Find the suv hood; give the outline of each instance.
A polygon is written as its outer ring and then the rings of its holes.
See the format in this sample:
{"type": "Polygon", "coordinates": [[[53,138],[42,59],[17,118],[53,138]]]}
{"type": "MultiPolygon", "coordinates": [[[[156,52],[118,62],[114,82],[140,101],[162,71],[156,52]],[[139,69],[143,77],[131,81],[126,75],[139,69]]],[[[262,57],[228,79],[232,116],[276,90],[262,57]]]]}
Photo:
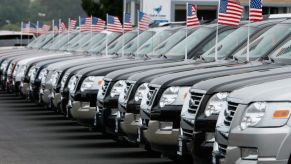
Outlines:
{"type": "Polygon", "coordinates": [[[264,83],[262,84],[245,87],[234,91],[229,95],[228,101],[235,102],[243,104],[248,104],[252,102],[261,101],[290,101],[291,99],[291,91],[290,93],[291,87],[291,78],[286,78],[288,79],[279,80],[271,82],[264,83]]]}

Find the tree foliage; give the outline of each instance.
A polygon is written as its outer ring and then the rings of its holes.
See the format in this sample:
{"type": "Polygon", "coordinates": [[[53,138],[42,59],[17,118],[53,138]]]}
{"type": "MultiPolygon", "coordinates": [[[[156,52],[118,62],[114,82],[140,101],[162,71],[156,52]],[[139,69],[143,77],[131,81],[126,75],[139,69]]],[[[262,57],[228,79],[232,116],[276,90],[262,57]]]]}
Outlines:
{"type": "Polygon", "coordinates": [[[82,6],[84,10],[87,14],[89,16],[95,16],[101,18],[105,20],[106,19],[106,15],[107,13],[111,15],[118,16],[121,20],[122,22],[122,15],[123,1],[121,0],[100,0],[96,1],[92,0],[82,0],[82,6]]]}
{"type": "Polygon", "coordinates": [[[87,14],[83,10],[81,5],[82,1],[80,0],[0,0],[0,27],[10,27],[6,24],[14,24],[20,26],[20,21],[26,21],[37,22],[35,21],[49,22],[53,19],[58,19],[60,18],[67,21],[67,18],[73,18],[77,19],[80,16],[84,16],[87,14]]]}

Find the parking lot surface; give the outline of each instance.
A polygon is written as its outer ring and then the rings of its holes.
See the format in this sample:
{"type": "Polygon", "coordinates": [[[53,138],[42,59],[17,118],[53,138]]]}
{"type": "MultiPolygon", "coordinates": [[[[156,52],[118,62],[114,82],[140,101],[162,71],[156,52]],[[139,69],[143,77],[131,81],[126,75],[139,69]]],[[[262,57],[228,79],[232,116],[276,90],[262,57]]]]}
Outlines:
{"type": "Polygon", "coordinates": [[[166,158],[160,158],[158,155],[149,153],[140,148],[127,146],[119,144],[112,140],[105,137],[97,132],[91,132],[86,128],[79,125],[71,120],[67,120],[61,115],[29,102],[17,96],[0,91],[0,129],[1,133],[0,138],[0,164],[71,164],[77,163],[80,164],[131,164],[172,164],[173,162],[166,158]]]}

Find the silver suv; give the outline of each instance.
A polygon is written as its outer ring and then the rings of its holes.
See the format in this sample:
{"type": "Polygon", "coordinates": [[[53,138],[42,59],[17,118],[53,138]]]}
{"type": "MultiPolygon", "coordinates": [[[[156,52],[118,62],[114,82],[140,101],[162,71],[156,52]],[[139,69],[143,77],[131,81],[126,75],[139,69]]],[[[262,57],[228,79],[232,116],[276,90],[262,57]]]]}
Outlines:
{"type": "Polygon", "coordinates": [[[233,91],[229,96],[227,100],[228,106],[226,110],[220,113],[216,127],[215,138],[216,141],[213,150],[213,162],[231,164],[254,164],[258,163],[263,164],[281,164],[290,163],[291,147],[291,122],[289,119],[291,111],[291,80],[289,77],[288,79],[280,80],[246,87],[233,91]]]}

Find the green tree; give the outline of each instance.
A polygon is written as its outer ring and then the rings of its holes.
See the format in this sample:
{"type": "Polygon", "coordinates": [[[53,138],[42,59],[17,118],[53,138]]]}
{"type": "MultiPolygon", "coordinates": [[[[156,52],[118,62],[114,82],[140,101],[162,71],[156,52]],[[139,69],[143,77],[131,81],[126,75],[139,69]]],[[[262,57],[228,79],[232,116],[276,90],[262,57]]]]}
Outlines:
{"type": "Polygon", "coordinates": [[[122,15],[123,1],[121,0],[100,0],[96,1],[92,0],[82,0],[82,6],[84,10],[87,14],[89,16],[95,16],[101,18],[105,20],[106,19],[106,15],[107,13],[111,15],[118,16],[122,22],[122,15]]]}

